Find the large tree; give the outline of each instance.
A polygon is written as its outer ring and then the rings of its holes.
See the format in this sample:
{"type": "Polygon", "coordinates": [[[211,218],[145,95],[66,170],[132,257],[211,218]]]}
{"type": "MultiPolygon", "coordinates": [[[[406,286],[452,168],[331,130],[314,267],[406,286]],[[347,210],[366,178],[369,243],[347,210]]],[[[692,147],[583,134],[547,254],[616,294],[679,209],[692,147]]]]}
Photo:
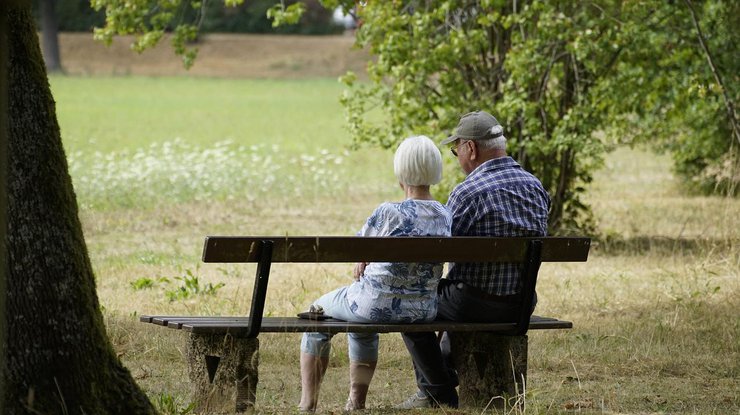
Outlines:
{"type": "Polygon", "coordinates": [[[95,288],[94,278],[78,216],[78,210],[60,137],[60,132],[29,1],[3,0],[0,7],[2,49],[6,52],[0,81],[6,93],[4,112],[3,136],[7,138],[7,232],[3,237],[7,262],[4,293],[6,297],[2,328],[2,389],[3,414],[150,414],[156,411],[118,359],[107,337],[95,288]]]}
{"type": "Polygon", "coordinates": [[[7,106],[8,74],[8,35],[7,2],[0,2],[0,240],[3,244],[0,250],[0,413],[5,413],[5,373],[4,369],[6,358],[4,351],[6,342],[6,306],[6,283],[8,271],[7,262],[6,237],[7,231],[7,168],[8,115],[6,110],[7,106]]]}
{"type": "Polygon", "coordinates": [[[371,51],[378,59],[369,65],[370,84],[355,82],[352,76],[345,78],[352,90],[343,99],[349,115],[350,128],[358,141],[389,147],[408,132],[449,132],[461,112],[487,107],[504,124],[511,154],[541,179],[553,198],[549,230],[556,232],[589,229],[589,210],[581,198],[607,150],[618,144],[646,141],[669,149],[675,157],[677,170],[689,182],[731,192],[740,182],[740,139],[733,102],[737,100],[740,64],[737,54],[740,3],[717,0],[667,2],[660,0],[537,1],[467,0],[368,2],[360,14],[364,23],[357,35],[357,42],[371,51]],[[367,115],[377,107],[391,119],[377,123],[367,115]]]}
{"type": "Polygon", "coordinates": [[[668,151],[673,157],[675,170],[689,189],[721,194],[740,194],[740,128],[736,111],[740,93],[740,61],[737,57],[740,40],[740,2],[719,0],[683,0],[672,3],[649,2],[641,22],[633,27],[639,34],[625,50],[620,69],[613,78],[616,113],[613,118],[627,127],[626,135],[668,151]]]}

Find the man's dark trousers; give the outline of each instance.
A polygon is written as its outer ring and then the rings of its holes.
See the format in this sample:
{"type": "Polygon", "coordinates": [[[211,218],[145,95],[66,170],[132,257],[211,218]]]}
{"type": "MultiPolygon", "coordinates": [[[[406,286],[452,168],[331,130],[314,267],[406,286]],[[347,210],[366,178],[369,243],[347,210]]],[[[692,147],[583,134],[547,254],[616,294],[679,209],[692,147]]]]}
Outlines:
{"type": "MultiPolygon", "coordinates": [[[[456,406],[458,398],[454,388],[458,385],[457,376],[452,361],[449,338],[445,332],[440,343],[434,332],[421,332],[417,333],[401,333],[413,361],[418,387],[437,403],[456,406]]],[[[461,282],[441,279],[438,288],[439,299],[437,320],[444,320],[474,322],[510,322],[515,320],[519,310],[519,299],[517,295],[499,297],[486,294],[461,282]]]]}

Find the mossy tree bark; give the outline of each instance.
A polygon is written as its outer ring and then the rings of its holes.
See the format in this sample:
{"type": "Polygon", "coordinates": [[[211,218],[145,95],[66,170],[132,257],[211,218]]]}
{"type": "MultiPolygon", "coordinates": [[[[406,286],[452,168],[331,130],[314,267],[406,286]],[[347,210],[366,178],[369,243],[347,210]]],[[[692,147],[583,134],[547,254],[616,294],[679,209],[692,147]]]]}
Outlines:
{"type": "Polygon", "coordinates": [[[1,349],[4,354],[4,414],[151,414],[156,411],[117,358],[106,334],[95,288],[94,278],[78,216],[78,209],[60,137],[60,133],[36,30],[33,23],[29,1],[2,0],[5,24],[0,39],[7,39],[7,78],[0,80],[7,85],[8,143],[8,229],[5,239],[8,263],[5,343],[1,349]]]}
{"type": "Polygon", "coordinates": [[[1,245],[0,250],[0,413],[5,413],[5,366],[6,357],[4,352],[6,335],[6,284],[8,271],[6,242],[7,226],[7,166],[8,118],[7,110],[8,86],[8,35],[7,2],[0,2],[0,241],[1,245]]]}

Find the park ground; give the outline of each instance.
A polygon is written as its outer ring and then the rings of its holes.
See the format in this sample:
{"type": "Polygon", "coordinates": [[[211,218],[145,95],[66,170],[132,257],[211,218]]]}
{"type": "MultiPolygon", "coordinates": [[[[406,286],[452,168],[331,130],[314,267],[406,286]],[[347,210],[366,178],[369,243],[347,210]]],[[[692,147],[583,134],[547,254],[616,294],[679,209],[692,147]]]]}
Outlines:
{"type": "Polygon", "coordinates": [[[89,33],[62,33],[60,39],[60,50],[65,70],[71,75],[208,76],[223,77],[301,79],[321,77],[337,77],[349,70],[359,73],[364,71],[367,54],[360,49],[353,49],[354,37],[350,35],[340,36],[302,36],[211,34],[203,35],[201,41],[195,45],[199,51],[197,64],[189,70],[185,69],[180,60],[174,53],[166,37],[155,49],[139,54],[130,52],[131,37],[116,38],[110,46],[94,41],[89,33]]]}
{"type": "MultiPolygon", "coordinates": [[[[91,41],[89,34],[62,34],[62,59],[68,75],[51,77],[61,129],[109,335],[118,355],[163,414],[185,413],[189,400],[184,333],[137,323],[140,314],[244,315],[248,310],[255,267],[199,263],[204,235],[351,235],[380,201],[400,199],[391,171],[391,153],[373,149],[349,151],[336,77],[348,69],[360,72],[367,57],[360,51],[348,52],[352,37],[309,38],[217,35],[206,38],[195,67],[187,74],[167,47],[136,56],[123,40],[108,49],[91,41]]],[[[540,272],[538,313],[574,321],[574,330],[530,333],[529,374],[525,413],[740,414],[740,247],[740,200],[686,195],[670,170],[670,159],[641,147],[619,149],[609,155],[590,188],[587,200],[593,207],[601,236],[586,264],[545,264],[540,272]]],[[[260,378],[257,409],[264,413],[294,412],[299,396],[298,335],[261,335],[260,378]]],[[[350,281],[350,264],[274,266],[265,313],[288,316],[304,309],[320,294],[350,281]]],[[[381,357],[368,401],[372,413],[383,413],[414,391],[413,370],[399,335],[381,335],[381,357]]],[[[347,361],[345,336],[337,335],[322,393],[319,410],[326,413],[340,412],[347,394],[347,361]]],[[[421,413],[480,413],[476,411],[429,410],[421,413]]]]}

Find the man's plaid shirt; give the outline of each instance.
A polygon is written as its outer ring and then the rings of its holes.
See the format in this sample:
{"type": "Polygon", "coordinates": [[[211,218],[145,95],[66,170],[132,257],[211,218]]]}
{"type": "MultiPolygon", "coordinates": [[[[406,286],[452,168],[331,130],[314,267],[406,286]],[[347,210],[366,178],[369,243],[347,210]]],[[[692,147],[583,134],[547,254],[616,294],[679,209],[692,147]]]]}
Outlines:
{"type": "MultiPolygon", "coordinates": [[[[452,212],[452,236],[489,236],[500,237],[523,236],[546,236],[550,198],[537,178],[525,170],[509,156],[487,161],[478,167],[461,183],[454,188],[447,203],[447,207],[452,212]]],[[[451,263],[447,278],[464,282],[490,294],[501,295],[518,294],[520,285],[520,265],[511,263],[451,263]]]]}

